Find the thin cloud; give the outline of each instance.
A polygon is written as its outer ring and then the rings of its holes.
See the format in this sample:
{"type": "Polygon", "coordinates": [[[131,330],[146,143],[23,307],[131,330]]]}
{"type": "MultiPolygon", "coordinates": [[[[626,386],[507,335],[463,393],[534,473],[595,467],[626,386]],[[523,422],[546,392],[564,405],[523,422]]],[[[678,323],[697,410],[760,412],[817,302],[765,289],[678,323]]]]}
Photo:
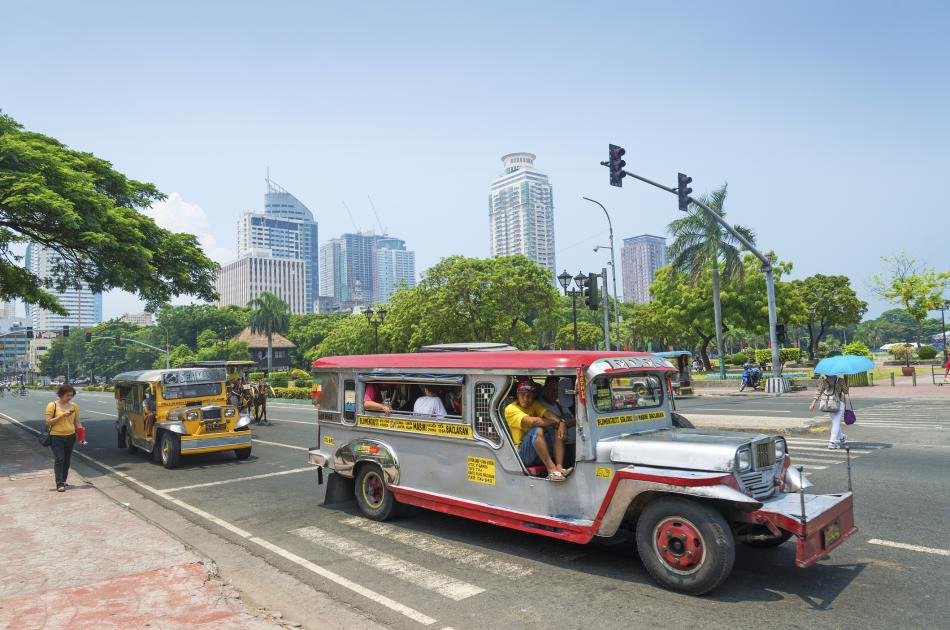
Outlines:
{"type": "Polygon", "coordinates": [[[217,262],[223,264],[233,261],[235,256],[233,251],[219,243],[217,237],[212,230],[211,223],[206,212],[197,204],[184,200],[178,192],[173,192],[168,195],[167,200],[154,203],[144,213],[154,219],[159,226],[172,231],[190,233],[196,235],[206,255],[217,262]]]}

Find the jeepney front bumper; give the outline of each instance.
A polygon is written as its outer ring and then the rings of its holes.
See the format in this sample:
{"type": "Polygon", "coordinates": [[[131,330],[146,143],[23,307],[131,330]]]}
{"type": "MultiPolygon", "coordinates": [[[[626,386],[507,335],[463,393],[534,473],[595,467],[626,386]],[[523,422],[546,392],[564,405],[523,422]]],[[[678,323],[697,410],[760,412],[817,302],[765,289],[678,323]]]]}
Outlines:
{"type": "Polygon", "coordinates": [[[775,498],[764,501],[760,509],[746,514],[746,519],[766,527],[774,534],[779,535],[782,531],[796,535],[797,544],[795,565],[804,569],[813,565],[858,531],[854,523],[853,496],[851,492],[837,494],[816,495],[793,493],[779,494],[775,498]],[[804,518],[802,514],[802,496],[804,496],[804,518]]]}
{"type": "Polygon", "coordinates": [[[324,452],[318,448],[310,448],[308,451],[308,462],[311,464],[322,467],[327,467],[332,458],[330,454],[324,452]]]}

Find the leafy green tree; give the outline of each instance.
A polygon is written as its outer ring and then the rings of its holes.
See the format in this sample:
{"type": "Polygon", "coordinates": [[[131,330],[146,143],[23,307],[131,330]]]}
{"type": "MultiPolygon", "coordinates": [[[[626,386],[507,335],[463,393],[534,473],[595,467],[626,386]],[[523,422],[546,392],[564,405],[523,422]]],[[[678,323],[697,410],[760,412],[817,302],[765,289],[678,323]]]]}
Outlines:
{"type": "Polygon", "coordinates": [[[292,361],[292,365],[300,365],[304,360],[311,361],[317,358],[318,346],[328,336],[332,330],[347,318],[347,314],[313,314],[299,315],[291,314],[286,337],[296,344],[295,354],[292,361]]]}
{"type": "MultiPolygon", "coordinates": [[[[604,333],[603,328],[586,321],[578,321],[578,349],[596,349],[603,346],[604,340],[604,333]]],[[[569,349],[573,348],[573,323],[565,325],[558,331],[555,341],[557,347],[563,349],[569,349]]]]}
{"type": "Polygon", "coordinates": [[[263,292],[247,304],[253,309],[249,321],[252,332],[259,334],[264,334],[267,339],[267,367],[269,371],[272,367],[273,335],[286,333],[289,327],[290,311],[288,304],[270,292],[263,292]]]}
{"type": "Polygon", "coordinates": [[[808,334],[808,351],[809,359],[814,360],[818,357],[818,345],[831,327],[858,324],[867,310],[867,303],[859,299],[850,285],[850,280],[846,275],[832,276],[817,274],[804,279],[792,281],[792,285],[806,305],[802,319],[808,334]]]}
{"type": "MultiPolygon", "coordinates": [[[[714,323],[713,329],[719,355],[724,357],[722,317],[721,283],[736,278],[741,286],[745,271],[740,253],[741,243],[712,217],[696,204],[692,204],[687,215],[670,223],[668,229],[674,240],[670,248],[671,261],[674,268],[686,271],[695,282],[705,273],[710,273],[714,323]]],[[[727,183],[711,194],[702,196],[699,200],[721,217],[725,217],[724,205],[727,197],[727,183]]],[[[751,243],[755,243],[755,236],[751,229],[737,225],[733,228],[751,243]]]]}
{"type": "Polygon", "coordinates": [[[850,355],[863,356],[873,360],[873,356],[867,346],[862,341],[854,341],[842,346],[841,350],[843,354],[850,355]]]}
{"type": "Polygon", "coordinates": [[[149,328],[153,344],[161,347],[165,345],[164,332],[168,333],[170,346],[174,347],[183,344],[194,350],[198,348],[198,335],[204,330],[213,330],[222,340],[234,337],[249,325],[250,309],[233,306],[218,307],[206,304],[192,304],[182,306],[164,306],[157,313],[155,326],[149,328]]]}
{"type": "MultiPolygon", "coordinates": [[[[896,308],[885,311],[875,319],[867,320],[858,324],[855,333],[855,338],[862,341],[870,348],[877,348],[888,343],[913,341],[917,332],[917,323],[904,308],[896,308]]],[[[941,332],[941,321],[937,318],[928,318],[922,324],[923,334],[927,339],[941,332]]]]}
{"type": "Polygon", "coordinates": [[[921,345],[923,337],[923,324],[929,311],[939,309],[944,300],[943,296],[950,281],[950,271],[938,271],[933,268],[925,268],[914,258],[902,253],[881,257],[887,268],[885,274],[879,274],[872,279],[875,292],[882,297],[894,303],[901,304],[916,323],[916,342],[921,345]]]}
{"type": "Polygon", "coordinates": [[[114,170],[110,163],[89,153],[73,150],[51,137],[25,130],[14,119],[0,112],[0,300],[19,299],[63,315],[68,313],[49,289],[78,288],[82,282],[95,292],[118,288],[137,294],[152,309],[178,295],[191,294],[210,301],[216,297],[213,283],[216,264],[205,256],[195,236],[167,231],[139,211],[165,196],[153,185],[133,180],[114,170]],[[25,268],[12,248],[27,241],[51,248],[60,259],[50,284],[25,268]]]}
{"type": "MultiPolygon", "coordinates": [[[[361,354],[369,354],[373,349],[373,330],[363,314],[352,314],[334,327],[318,346],[316,357],[361,354]]],[[[382,346],[381,338],[381,351],[385,350],[382,346]]]]}

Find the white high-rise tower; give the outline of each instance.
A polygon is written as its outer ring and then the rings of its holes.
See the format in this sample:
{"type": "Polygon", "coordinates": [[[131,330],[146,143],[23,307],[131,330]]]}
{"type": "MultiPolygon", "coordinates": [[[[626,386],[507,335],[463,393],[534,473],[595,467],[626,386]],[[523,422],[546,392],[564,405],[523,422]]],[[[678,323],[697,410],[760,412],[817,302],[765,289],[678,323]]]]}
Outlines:
{"type": "Polygon", "coordinates": [[[547,176],[534,168],[535,154],[520,152],[503,155],[504,172],[492,182],[489,203],[491,255],[498,256],[522,254],[549,270],[553,277],[556,272],[554,240],[553,200],[552,189],[547,176]]]}

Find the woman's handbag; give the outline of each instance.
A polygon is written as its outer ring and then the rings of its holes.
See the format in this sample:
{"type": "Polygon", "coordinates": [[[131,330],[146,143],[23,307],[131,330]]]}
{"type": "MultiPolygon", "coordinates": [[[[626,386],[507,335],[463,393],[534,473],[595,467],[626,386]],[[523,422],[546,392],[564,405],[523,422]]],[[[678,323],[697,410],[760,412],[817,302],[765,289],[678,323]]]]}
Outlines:
{"type": "Polygon", "coordinates": [[[38,437],[39,444],[44,447],[49,447],[51,444],[50,425],[45,425],[44,429],[38,437]]]}
{"type": "Polygon", "coordinates": [[[856,416],[853,409],[853,404],[851,404],[850,395],[848,398],[848,405],[844,412],[844,423],[847,425],[853,425],[856,421],[856,416]]]}
{"type": "Polygon", "coordinates": [[[840,402],[833,388],[830,391],[823,394],[822,395],[819,402],[819,410],[823,412],[829,412],[833,413],[838,411],[840,402]]]}

